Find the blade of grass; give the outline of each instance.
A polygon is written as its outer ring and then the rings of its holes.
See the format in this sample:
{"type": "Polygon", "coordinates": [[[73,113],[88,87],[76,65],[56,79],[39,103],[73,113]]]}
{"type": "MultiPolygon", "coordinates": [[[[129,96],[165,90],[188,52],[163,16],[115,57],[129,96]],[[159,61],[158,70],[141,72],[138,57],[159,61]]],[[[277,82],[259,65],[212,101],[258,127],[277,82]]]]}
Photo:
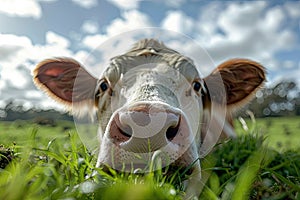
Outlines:
{"type": "Polygon", "coordinates": [[[245,200],[249,199],[249,196],[252,185],[258,174],[261,167],[265,166],[269,163],[271,162],[274,157],[274,152],[264,147],[262,147],[256,151],[251,155],[240,169],[236,180],[234,189],[232,192],[231,199],[234,200],[241,200],[245,199],[245,200]]]}

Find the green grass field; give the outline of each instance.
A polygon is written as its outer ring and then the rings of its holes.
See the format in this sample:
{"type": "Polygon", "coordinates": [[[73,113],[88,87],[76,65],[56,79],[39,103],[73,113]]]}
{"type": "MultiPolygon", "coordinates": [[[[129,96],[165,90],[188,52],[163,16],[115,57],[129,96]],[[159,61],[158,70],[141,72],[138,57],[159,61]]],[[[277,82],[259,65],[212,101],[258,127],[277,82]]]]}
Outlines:
{"type": "Polygon", "coordinates": [[[56,137],[61,137],[65,136],[68,131],[71,130],[75,130],[74,128],[74,124],[73,122],[65,121],[60,121],[55,127],[53,126],[40,126],[30,121],[25,121],[19,120],[12,122],[0,121],[0,144],[4,144],[9,145],[13,143],[14,142],[20,145],[26,144],[30,138],[29,137],[33,129],[38,129],[39,134],[37,135],[37,139],[42,142],[40,143],[46,142],[56,137]],[[67,127],[67,130],[64,130],[64,127],[67,127]]]}
{"type": "MultiPolygon", "coordinates": [[[[5,145],[0,147],[0,161],[5,164],[9,159],[13,158],[8,166],[0,168],[0,199],[10,200],[15,199],[128,199],[184,199],[183,180],[187,176],[183,173],[176,172],[171,176],[167,176],[165,172],[161,170],[149,173],[145,175],[137,174],[120,174],[111,169],[109,173],[95,167],[96,157],[91,155],[79,139],[72,122],[59,122],[53,126],[40,126],[24,121],[17,121],[12,123],[0,122],[0,143],[5,145]]],[[[230,140],[218,145],[213,153],[201,160],[203,181],[203,185],[198,186],[201,191],[200,199],[220,199],[224,200],[259,199],[300,199],[300,159],[298,130],[299,130],[299,118],[273,118],[269,119],[259,119],[254,123],[246,119],[248,131],[243,128],[237,120],[236,125],[239,137],[235,140],[230,140]],[[271,148],[265,147],[268,143],[271,148]]]]}
{"type": "MultiPolygon", "coordinates": [[[[298,149],[300,146],[300,117],[279,117],[277,118],[271,118],[255,119],[255,122],[249,120],[245,120],[247,124],[249,131],[251,131],[261,135],[265,137],[266,139],[265,143],[279,151],[284,151],[290,149],[298,149]]],[[[244,130],[239,120],[236,120],[235,125],[237,134],[241,135],[242,134],[247,134],[247,131],[244,130]]]]}
{"type": "MultiPolygon", "coordinates": [[[[300,147],[300,117],[288,117],[282,118],[268,118],[258,119],[254,122],[248,119],[246,119],[247,126],[249,130],[247,131],[244,130],[241,123],[237,119],[235,123],[235,128],[238,135],[242,135],[252,131],[261,135],[265,137],[268,144],[272,147],[278,150],[295,149],[300,147]]],[[[0,144],[4,144],[9,145],[15,142],[18,144],[24,144],[29,137],[33,128],[37,128],[39,133],[37,137],[40,141],[44,141],[46,143],[50,140],[57,137],[63,137],[70,131],[75,131],[75,127],[73,122],[67,121],[60,121],[54,126],[39,126],[30,122],[19,120],[21,121],[10,122],[6,122],[0,121],[0,144]]],[[[84,127],[82,128],[88,129],[88,127],[84,127]]],[[[97,130],[90,130],[95,132],[97,130]]]]}

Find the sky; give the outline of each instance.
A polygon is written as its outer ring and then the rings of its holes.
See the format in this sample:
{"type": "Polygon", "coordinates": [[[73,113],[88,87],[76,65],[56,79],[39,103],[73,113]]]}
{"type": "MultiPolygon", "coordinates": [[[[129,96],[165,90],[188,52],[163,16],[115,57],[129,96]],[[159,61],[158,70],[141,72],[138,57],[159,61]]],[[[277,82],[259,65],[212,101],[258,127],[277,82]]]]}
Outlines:
{"type": "Polygon", "coordinates": [[[24,103],[24,107],[61,108],[42,92],[36,89],[32,81],[32,71],[38,62],[46,58],[57,57],[72,57],[85,65],[93,75],[99,76],[108,63],[110,58],[126,51],[138,39],[145,37],[153,37],[157,38],[176,50],[196,60],[196,64],[207,66],[198,66],[203,76],[207,75],[219,64],[227,59],[239,57],[252,59],[261,63],[268,69],[268,84],[273,84],[283,79],[294,80],[300,83],[300,1],[216,1],[194,0],[167,0],[163,1],[153,0],[24,0],[0,0],[0,108],[8,100],[13,100],[24,103]],[[203,49],[212,60],[213,64],[203,61],[203,49]]]}

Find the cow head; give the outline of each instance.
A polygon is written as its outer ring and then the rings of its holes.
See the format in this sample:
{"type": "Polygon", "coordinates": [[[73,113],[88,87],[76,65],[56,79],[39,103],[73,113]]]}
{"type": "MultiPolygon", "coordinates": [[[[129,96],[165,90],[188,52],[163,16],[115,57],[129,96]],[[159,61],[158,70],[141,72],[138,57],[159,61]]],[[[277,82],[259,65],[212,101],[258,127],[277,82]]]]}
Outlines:
{"type": "Polygon", "coordinates": [[[34,82],[51,97],[68,107],[72,108],[72,112],[79,115],[83,105],[88,107],[90,111],[96,109],[101,131],[99,135],[101,141],[97,165],[105,164],[120,170],[129,170],[133,167],[146,167],[150,157],[159,153],[164,166],[171,165],[178,167],[187,167],[193,163],[192,169],[199,171],[200,167],[199,156],[203,137],[216,138],[232,134],[230,119],[232,112],[249,101],[255,92],[263,83],[265,79],[265,70],[261,65],[253,61],[244,59],[236,59],[230,60],[218,66],[209,76],[201,78],[192,60],[169,48],[153,39],[146,39],[138,42],[131,50],[124,54],[111,59],[110,65],[99,80],[92,76],[75,60],[68,58],[58,58],[45,60],[38,64],[34,72],[34,82]],[[220,132],[213,131],[215,127],[220,127],[220,132]],[[220,111],[226,111],[225,115],[219,115],[220,111]],[[220,123],[220,116],[224,118],[224,123],[220,123]],[[212,129],[207,125],[213,121],[212,129]],[[213,111],[213,105],[217,105],[213,111]]]}

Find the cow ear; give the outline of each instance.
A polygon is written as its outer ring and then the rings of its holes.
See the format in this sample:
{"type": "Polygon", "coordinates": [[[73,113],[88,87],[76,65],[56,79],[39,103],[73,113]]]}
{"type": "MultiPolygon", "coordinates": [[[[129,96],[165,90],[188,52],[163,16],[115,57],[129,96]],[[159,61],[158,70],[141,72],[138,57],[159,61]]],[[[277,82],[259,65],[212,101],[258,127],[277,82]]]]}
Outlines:
{"type": "Polygon", "coordinates": [[[85,101],[94,101],[94,95],[97,82],[97,79],[88,73],[78,62],[73,59],[69,58],[55,58],[45,60],[39,63],[33,72],[34,77],[34,81],[37,86],[44,91],[51,97],[55,100],[65,105],[71,109],[72,103],[79,104],[85,101]]]}
{"type": "Polygon", "coordinates": [[[215,98],[226,102],[229,109],[230,109],[242,106],[248,102],[252,99],[255,93],[263,84],[266,78],[265,75],[265,68],[258,63],[247,59],[232,59],[223,63],[216,68],[209,76],[205,78],[206,85],[210,85],[212,86],[209,90],[210,96],[220,96],[220,87],[224,87],[223,91],[227,94],[224,95],[226,99],[215,98]],[[223,84],[218,84],[217,77],[221,77],[224,86],[219,86],[223,84]]]}

